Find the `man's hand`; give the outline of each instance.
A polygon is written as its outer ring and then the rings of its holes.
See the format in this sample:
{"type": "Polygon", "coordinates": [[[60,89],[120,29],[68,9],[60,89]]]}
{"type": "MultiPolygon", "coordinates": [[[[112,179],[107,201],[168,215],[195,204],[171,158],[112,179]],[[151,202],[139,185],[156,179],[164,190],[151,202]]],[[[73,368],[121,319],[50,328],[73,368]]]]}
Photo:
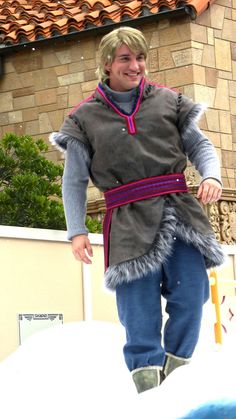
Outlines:
{"type": "Polygon", "coordinates": [[[201,201],[204,204],[212,203],[220,199],[222,192],[222,187],[220,183],[216,180],[211,178],[208,178],[201,183],[198,190],[197,196],[201,201]]]}
{"type": "Polygon", "coordinates": [[[93,256],[93,252],[92,247],[87,235],[79,235],[72,238],[72,251],[74,255],[74,256],[78,261],[82,261],[87,264],[91,264],[92,262],[90,258],[88,256],[92,257],[93,256]]]}

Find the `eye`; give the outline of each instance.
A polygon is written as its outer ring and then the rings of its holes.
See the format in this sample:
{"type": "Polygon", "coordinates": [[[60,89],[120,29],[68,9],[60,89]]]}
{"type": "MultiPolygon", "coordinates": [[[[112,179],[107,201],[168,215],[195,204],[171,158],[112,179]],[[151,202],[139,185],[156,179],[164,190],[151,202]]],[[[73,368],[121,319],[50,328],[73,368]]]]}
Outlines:
{"type": "Polygon", "coordinates": [[[129,59],[129,57],[127,56],[122,56],[124,57],[120,57],[120,59],[122,62],[130,60],[129,59]]]}
{"type": "Polygon", "coordinates": [[[141,54],[137,56],[137,60],[140,61],[146,60],[145,59],[144,54],[141,54]]]}

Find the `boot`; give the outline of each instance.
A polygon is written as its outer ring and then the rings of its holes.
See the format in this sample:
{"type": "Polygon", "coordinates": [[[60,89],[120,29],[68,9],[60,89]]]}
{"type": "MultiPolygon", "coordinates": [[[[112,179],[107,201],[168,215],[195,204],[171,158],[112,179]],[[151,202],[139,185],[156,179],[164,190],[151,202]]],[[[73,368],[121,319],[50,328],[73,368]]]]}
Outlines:
{"type": "Polygon", "coordinates": [[[146,366],[148,367],[138,368],[132,371],[132,377],[136,387],[138,393],[141,393],[152,388],[156,387],[160,385],[163,379],[163,374],[160,366],[146,366]]]}
{"type": "Polygon", "coordinates": [[[166,353],[165,361],[164,364],[163,369],[164,377],[167,377],[172,371],[181,366],[189,364],[191,359],[189,358],[183,358],[173,355],[169,353],[166,353]]]}

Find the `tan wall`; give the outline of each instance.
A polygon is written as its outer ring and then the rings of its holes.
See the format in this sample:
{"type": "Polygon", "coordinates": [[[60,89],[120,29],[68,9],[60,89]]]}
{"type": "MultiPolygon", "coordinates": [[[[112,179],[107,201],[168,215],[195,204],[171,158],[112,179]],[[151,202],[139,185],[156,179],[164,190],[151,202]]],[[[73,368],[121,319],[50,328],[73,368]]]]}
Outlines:
{"type": "MultiPolygon", "coordinates": [[[[150,50],[149,64],[150,80],[181,90],[187,95],[198,101],[206,102],[210,108],[201,122],[201,127],[213,142],[221,158],[224,187],[235,188],[236,146],[236,41],[235,1],[227,0],[218,0],[194,22],[188,17],[161,21],[140,26],[147,39],[150,50]]],[[[72,107],[91,93],[97,85],[95,74],[97,63],[97,49],[101,36],[94,36],[75,41],[63,42],[35,48],[21,50],[5,57],[5,74],[0,81],[0,136],[9,131],[19,134],[26,134],[44,138],[47,142],[49,133],[59,129],[65,116],[72,107]]],[[[52,160],[62,160],[62,155],[50,146],[49,155],[52,160]]],[[[97,199],[102,195],[94,188],[89,188],[89,200],[97,199]]]]}
{"type": "Polygon", "coordinates": [[[223,185],[227,188],[236,188],[235,178],[236,170],[236,42],[236,4],[230,0],[218,0],[212,4],[210,8],[197,19],[196,24],[191,24],[191,30],[195,53],[198,54],[198,61],[196,71],[196,84],[194,90],[194,98],[199,101],[206,101],[209,105],[209,109],[206,113],[201,123],[201,126],[216,147],[221,160],[223,185]]]}
{"type": "MultiPolygon", "coordinates": [[[[1,268],[0,285],[0,361],[16,350],[19,345],[19,327],[18,314],[63,314],[63,322],[69,322],[87,320],[96,320],[114,322],[118,322],[115,293],[105,290],[103,276],[104,271],[103,258],[103,248],[101,235],[89,235],[94,251],[93,264],[89,266],[76,261],[72,255],[70,243],[66,241],[64,232],[46,230],[30,229],[0,226],[0,264],[1,268]]],[[[226,301],[222,307],[224,311],[222,317],[223,324],[228,327],[230,320],[228,306],[236,316],[236,246],[224,246],[228,262],[217,270],[219,285],[219,298],[226,296],[226,301]]]]}
{"type": "MultiPolygon", "coordinates": [[[[72,255],[70,243],[65,240],[65,234],[61,232],[53,232],[34,229],[25,229],[10,227],[0,227],[0,264],[1,268],[0,283],[0,360],[4,358],[19,346],[19,329],[18,314],[46,313],[63,314],[63,322],[80,321],[86,319],[109,321],[117,321],[114,293],[104,292],[103,283],[103,259],[102,255],[103,249],[101,245],[93,244],[94,250],[94,259],[91,272],[83,272],[81,263],[76,261],[72,255]],[[22,231],[27,233],[28,238],[22,239],[14,238],[21,235],[22,231]],[[46,234],[45,240],[41,239],[46,234]],[[41,238],[36,241],[36,237],[41,238]],[[47,238],[50,233],[51,237],[47,238]]],[[[94,244],[94,234],[90,238],[94,244]]]]}

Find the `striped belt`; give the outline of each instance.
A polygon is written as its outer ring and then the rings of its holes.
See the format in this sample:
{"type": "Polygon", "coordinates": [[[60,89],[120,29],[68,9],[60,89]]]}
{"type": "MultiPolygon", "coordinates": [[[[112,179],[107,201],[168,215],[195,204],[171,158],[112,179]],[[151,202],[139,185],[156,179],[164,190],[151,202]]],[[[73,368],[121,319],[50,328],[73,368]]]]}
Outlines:
{"type": "Polygon", "coordinates": [[[106,208],[106,212],[103,224],[104,247],[105,267],[105,271],[109,265],[109,243],[110,229],[113,209],[117,208],[130,203],[163,195],[181,192],[188,192],[184,174],[179,173],[165,175],[147,178],[132,182],[109,190],[104,193],[106,208]]]}

